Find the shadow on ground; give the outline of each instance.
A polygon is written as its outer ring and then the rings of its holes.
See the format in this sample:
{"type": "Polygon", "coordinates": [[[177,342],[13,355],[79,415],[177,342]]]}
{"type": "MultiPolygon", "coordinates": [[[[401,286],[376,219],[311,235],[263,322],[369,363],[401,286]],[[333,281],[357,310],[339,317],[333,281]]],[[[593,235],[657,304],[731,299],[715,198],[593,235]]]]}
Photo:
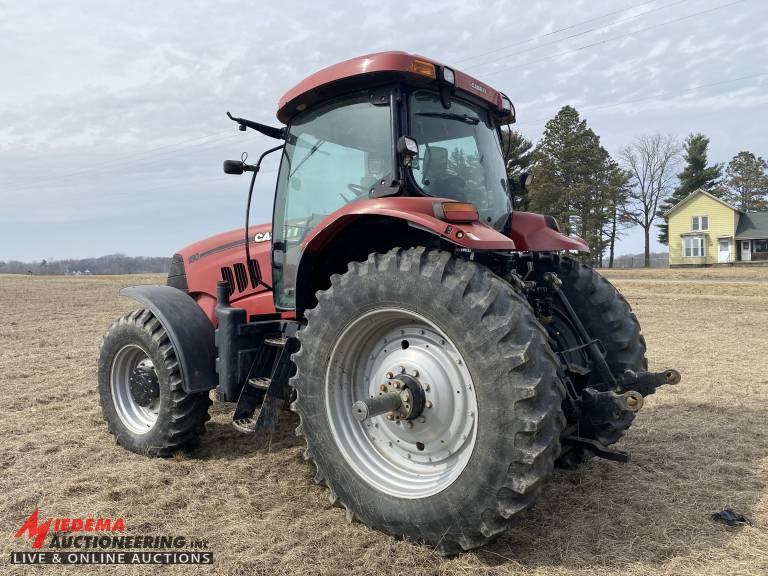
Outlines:
{"type": "Polygon", "coordinates": [[[765,418],[764,410],[727,409],[706,404],[680,403],[653,407],[653,422],[646,421],[641,428],[631,430],[623,444],[632,454],[632,461],[625,465],[595,459],[576,471],[558,470],[543,496],[521,521],[491,545],[474,553],[487,566],[559,567],[569,569],[623,568],[635,564],[660,565],[674,556],[703,554],[721,547],[742,528],[733,528],[714,522],[709,516],[716,511],[731,507],[751,518],[753,509],[768,480],[754,465],[768,454],[768,434],[756,431],[748,423],[765,418]]]}

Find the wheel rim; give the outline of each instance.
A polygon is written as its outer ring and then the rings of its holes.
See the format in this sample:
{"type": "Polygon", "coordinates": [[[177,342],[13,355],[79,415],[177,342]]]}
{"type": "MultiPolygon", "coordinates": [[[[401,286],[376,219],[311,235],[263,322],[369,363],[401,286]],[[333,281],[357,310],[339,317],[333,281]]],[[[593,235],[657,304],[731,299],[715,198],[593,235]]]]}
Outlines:
{"type": "Polygon", "coordinates": [[[149,432],[157,422],[160,404],[159,394],[148,406],[140,406],[130,389],[130,377],[138,368],[154,370],[154,366],[148,355],[141,347],[134,345],[126,345],[118,351],[113,360],[110,376],[111,395],[117,414],[121,421],[132,433],[140,435],[149,432]]]}
{"type": "Polygon", "coordinates": [[[400,309],[386,308],[368,312],[347,326],[335,345],[329,360],[325,384],[326,410],[332,433],[339,449],[348,463],[366,482],[382,492],[398,497],[414,499],[428,497],[445,489],[457,479],[469,461],[475,444],[478,422],[477,398],[470,373],[462,356],[451,340],[433,323],[417,313],[400,309]],[[352,403],[378,395],[389,372],[396,376],[404,370],[409,375],[417,378],[424,391],[426,403],[421,415],[411,420],[392,421],[382,414],[360,422],[353,417],[352,403]]]}

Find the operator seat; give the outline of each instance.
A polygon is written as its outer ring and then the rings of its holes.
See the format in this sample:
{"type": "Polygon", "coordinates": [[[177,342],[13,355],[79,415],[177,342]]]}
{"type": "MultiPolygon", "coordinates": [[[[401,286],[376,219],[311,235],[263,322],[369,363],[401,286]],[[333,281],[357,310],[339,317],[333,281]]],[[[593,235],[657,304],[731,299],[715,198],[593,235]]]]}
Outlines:
{"type": "Polygon", "coordinates": [[[448,198],[456,200],[463,200],[465,195],[465,182],[462,178],[448,173],[448,151],[446,148],[437,146],[427,146],[424,161],[424,167],[422,183],[424,187],[431,195],[448,198]]]}

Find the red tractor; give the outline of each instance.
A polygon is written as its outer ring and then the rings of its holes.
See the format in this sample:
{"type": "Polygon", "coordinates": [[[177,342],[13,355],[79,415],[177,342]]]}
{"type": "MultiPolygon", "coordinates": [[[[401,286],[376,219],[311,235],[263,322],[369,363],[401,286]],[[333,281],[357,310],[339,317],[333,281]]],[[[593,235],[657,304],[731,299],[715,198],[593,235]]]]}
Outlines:
{"type": "Polygon", "coordinates": [[[174,254],[166,286],[136,286],[121,291],[145,306],[117,320],[102,339],[97,378],[104,416],[119,445],[144,455],[165,456],[196,442],[205,428],[212,389],[218,402],[233,403],[233,425],[245,434],[273,431],[282,408],[289,407],[300,416],[296,433],[306,438],[305,457],[316,465],[315,481],[329,488],[331,501],[346,508],[347,516],[392,535],[430,544],[446,555],[481,546],[500,533],[539,496],[556,463],[572,467],[591,455],[626,461],[627,454],[610,448],[630,426],[645,397],[662,384],[679,382],[676,370],[648,373],[641,327],[627,302],[608,281],[569,254],[589,251],[582,239],[563,234],[553,217],[513,210],[504,156],[502,129],[515,121],[515,111],[508,97],[474,78],[429,59],[401,52],[386,52],[347,60],[310,76],[281,97],[276,117],[285,125],[277,128],[230,116],[242,130],[252,129],[281,141],[252,165],[239,161],[224,162],[225,173],[252,172],[245,228],[205,239],[174,254]],[[263,156],[277,150],[282,154],[271,224],[248,226],[253,184],[263,156]]]}

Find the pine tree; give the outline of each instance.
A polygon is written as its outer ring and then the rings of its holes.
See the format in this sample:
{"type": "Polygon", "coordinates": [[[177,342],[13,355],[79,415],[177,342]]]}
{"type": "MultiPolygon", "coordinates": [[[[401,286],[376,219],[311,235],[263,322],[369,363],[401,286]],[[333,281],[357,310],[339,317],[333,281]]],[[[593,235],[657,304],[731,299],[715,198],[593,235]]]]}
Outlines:
{"type": "Polygon", "coordinates": [[[554,216],[559,222],[563,231],[567,233],[576,233],[587,241],[592,250],[590,258],[593,264],[602,264],[602,254],[610,244],[604,230],[615,214],[618,198],[617,187],[621,186],[622,179],[617,176],[620,170],[608,153],[600,144],[600,139],[580,118],[578,112],[570,106],[565,106],[546,124],[544,134],[533,153],[536,178],[528,196],[530,210],[554,216]]]}
{"type": "Polygon", "coordinates": [[[527,190],[521,190],[519,180],[522,173],[528,171],[531,165],[533,144],[517,131],[511,129],[502,133],[502,151],[505,157],[510,195],[513,201],[513,205],[516,210],[526,211],[529,207],[527,190]]]}
{"type": "Polygon", "coordinates": [[[723,191],[726,199],[739,209],[747,212],[760,211],[768,209],[768,163],[761,157],[757,157],[749,151],[742,151],[732,158],[726,169],[726,179],[723,191]]]}
{"type": "MultiPolygon", "coordinates": [[[[722,193],[717,185],[722,175],[722,164],[707,165],[709,138],[700,133],[688,135],[683,146],[685,166],[682,171],[678,174],[679,184],[670,197],[660,204],[657,214],[662,220],[667,211],[694,191],[702,189],[718,196],[722,193]]],[[[668,226],[665,220],[658,225],[660,232],[658,238],[659,242],[668,245],[668,226]]]]}

